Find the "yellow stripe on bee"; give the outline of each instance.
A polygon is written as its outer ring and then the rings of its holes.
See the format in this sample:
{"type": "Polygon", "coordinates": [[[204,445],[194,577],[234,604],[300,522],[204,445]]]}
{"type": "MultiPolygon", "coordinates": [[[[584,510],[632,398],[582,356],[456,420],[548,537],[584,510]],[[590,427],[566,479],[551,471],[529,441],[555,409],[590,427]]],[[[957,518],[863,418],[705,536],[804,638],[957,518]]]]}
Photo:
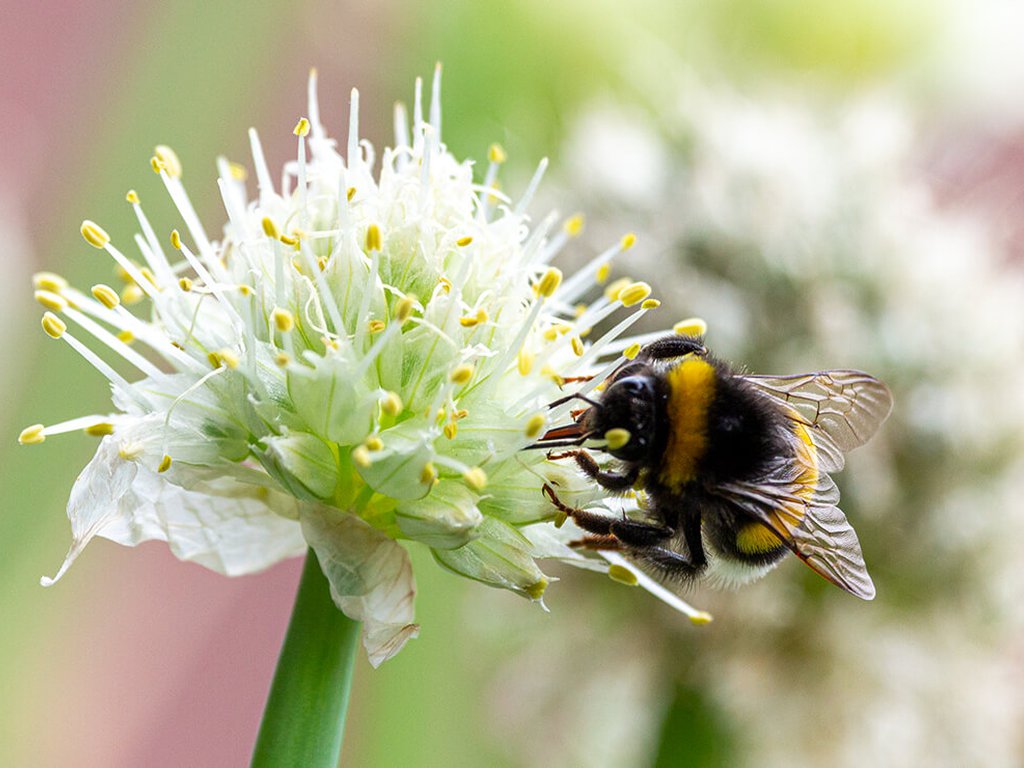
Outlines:
{"type": "Polygon", "coordinates": [[[704,359],[696,358],[683,361],[665,375],[669,386],[668,421],[670,428],[667,445],[659,475],[660,481],[678,492],[687,483],[695,479],[698,462],[703,458],[707,448],[708,411],[715,395],[716,383],[716,372],[713,366],[704,359]]]}
{"type": "Polygon", "coordinates": [[[781,548],[783,544],[779,537],[767,527],[758,522],[752,522],[743,526],[737,531],[736,546],[741,552],[749,554],[758,554],[770,552],[781,548]]]}

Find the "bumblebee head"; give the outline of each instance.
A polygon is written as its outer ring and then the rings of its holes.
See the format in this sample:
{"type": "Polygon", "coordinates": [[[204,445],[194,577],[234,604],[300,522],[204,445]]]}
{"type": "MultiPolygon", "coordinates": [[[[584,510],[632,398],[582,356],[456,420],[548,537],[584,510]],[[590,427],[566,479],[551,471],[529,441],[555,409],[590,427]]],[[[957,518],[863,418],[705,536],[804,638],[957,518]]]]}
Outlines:
{"type": "Polygon", "coordinates": [[[600,404],[589,409],[583,418],[586,429],[598,438],[603,436],[607,441],[606,451],[619,460],[634,462],[644,462],[651,458],[657,430],[658,387],[656,377],[649,373],[637,373],[614,381],[607,389],[601,398],[600,404]]]}

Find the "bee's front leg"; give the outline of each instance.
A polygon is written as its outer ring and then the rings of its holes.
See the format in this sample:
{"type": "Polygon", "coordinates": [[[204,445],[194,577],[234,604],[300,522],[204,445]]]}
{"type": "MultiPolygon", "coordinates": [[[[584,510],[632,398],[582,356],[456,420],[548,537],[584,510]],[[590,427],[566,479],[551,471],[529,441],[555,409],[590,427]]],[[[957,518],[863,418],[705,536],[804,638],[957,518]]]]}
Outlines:
{"type": "Polygon", "coordinates": [[[638,464],[630,466],[624,473],[602,470],[594,458],[586,450],[578,449],[548,455],[549,459],[573,458],[581,470],[605,489],[615,491],[622,491],[632,487],[636,482],[639,476],[640,468],[638,464]]]}

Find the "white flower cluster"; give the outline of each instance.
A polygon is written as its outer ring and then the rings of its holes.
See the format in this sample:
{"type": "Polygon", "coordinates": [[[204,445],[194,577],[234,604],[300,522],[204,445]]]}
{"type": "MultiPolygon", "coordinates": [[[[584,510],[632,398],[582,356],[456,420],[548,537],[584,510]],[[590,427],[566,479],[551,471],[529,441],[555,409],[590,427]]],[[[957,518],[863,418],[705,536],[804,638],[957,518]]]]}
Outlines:
{"type": "Polygon", "coordinates": [[[309,89],[309,116],[295,126],[299,152],[275,187],[254,130],[250,135],[258,194],[248,199],[244,169],[221,158],[219,185],[228,220],[219,242],[208,237],[183,188],[180,160],[168,147],[158,147],[152,161],[185,225],[170,235],[170,252],[149,222],[134,191],[127,198],[139,220],[138,261],[128,258],[93,221],[81,225],[85,241],[113,257],[127,281],[121,293],[103,284],[81,293],[50,272],[34,279],[47,335],[65,341],[110,381],[115,412],[22,431],[24,445],[78,429],[103,438],[98,450],[75,484],[67,507],[74,540],[57,579],[95,535],[128,545],[165,540],[176,555],[229,575],[253,572],[313,548],[341,610],[364,623],[364,643],[374,665],[389,657],[418,632],[413,613],[414,581],[403,539],[426,544],[443,567],[539,601],[549,580],[534,561],[551,557],[604,571],[607,567],[568,548],[549,522],[557,512],[540,490],[548,482],[568,504],[586,503],[598,495],[573,469],[550,462],[540,451],[522,451],[569,408],[547,412],[565,378],[597,374],[587,387],[639,349],[638,339],[621,338],[629,326],[656,305],[646,284],[618,281],[588,306],[579,302],[607,276],[612,259],[634,243],[629,234],[566,281],[550,261],[583,224],[577,215],[561,225],[553,214],[531,229],[526,210],[546,163],[516,203],[497,190],[496,177],[505,153],[493,146],[483,181],[474,181],[473,164],[456,160],[440,141],[439,77],[435,77],[429,116],[425,116],[418,82],[411,127],[403,107],[396,108],[395,142],[379,159],[358,132],[358,94],[353,90],[346,154],[340,155],[320,124],[313,73],[309,89]],[[586,341],[590,329],[626,306],[631,313],[597,340],[586,341]],[[125,307],[148,299],[148,318],[125,307]]]}

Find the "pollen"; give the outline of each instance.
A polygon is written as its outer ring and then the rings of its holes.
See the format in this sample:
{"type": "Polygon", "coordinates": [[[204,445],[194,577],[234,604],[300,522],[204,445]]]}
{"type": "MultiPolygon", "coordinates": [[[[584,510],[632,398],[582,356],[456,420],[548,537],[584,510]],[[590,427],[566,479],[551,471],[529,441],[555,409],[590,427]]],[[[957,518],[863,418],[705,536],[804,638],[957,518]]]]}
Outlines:
{"type": "Polygon", "coordinates": [[[109,286],[104,284],[98,284],[91,287],[91,294],[105,307],[112,310],[121,304],[121,299],[115,290],[109,286]]]}
{"type": "Polygon", "coordinates": [[[534,600],[540,600],[546,590],[549,582],[547,578],[542,578],[542,579],[526,587],[525,591],[530,598],[534,600]]]}
{"type": "Polygon", "coordinates": [[[372,224],[367,228],[365,244],[367,252],[378,251],[378,252],[382,250],[382,238],[381,231],[378,225],[372,224]]]}
{"type": "Polygon", "coordinates": [[[396,318],[399,323],[403,323],[411,317],[415,306],[415,300],[412,296],[406,295],[401,298],[397,303],[395,309],[396,318]]]}
{"type": "Polygon", "coordinates": [[[705,625],[711,623],[713,619],[712,615],[704,611],[698,611],[689,617],[691,622],[696,625],[705,625]]]}
{"type": "Polygon", "coordinates": [[[58,294],[47,290],[36,290],[34,293],[35,300],[45,308],[54,312],[63,312],[68,306],[68,301],[58,294]]]}
{"type": "Polygon", "coordinates": [[[272,318],[278,331],[285,333],[292,331],[295,325],[295,320],[293,315],[289,310],[279,307],[275,307],[272,312],[272,318]]]}
{"type": "Polygon", "coordinates": [[[605,433],[604,437],[607,442],[607,450],[611,451],[615,451],[620,449],[627,445],[631,439],[631,434],[628,430],[621,428],[614,428],[609,430],[605,433]]]}
{"type": "Polygon", "coordinates": [[[704,336],[707,332],[707,323],[703,319],[696,317],[681,320],[673,325],[673,331],[676,335],[685,336],[704,336]]]}
{"type": "Polygon", "coordinates": [[[165,454],[162,459],[157,469],[157,473],[163,473],[167,471],[171,466],[172,462],[172,458],[168,455],[165,454]]]}
{"type": "Polygon", "coordinates": [[[34,274],[32,279],[35,288],[48,291],[55,293],[59,293],[68,287],[67,281],[61,276],[51,272],[42,271],[34,274]]]}
{"type": "Polygon", "coordinates": [[[660,300],[654,299],[646,299],[641,303],[641,308],[645,310],[649,310],[658,308],[661,304],[660,300]]]}
{"type": "Polygon", "coordinates": [[[44,314],[41,322],[44,330],[51,338],[58,339],[64,334],[67,329],[66,324],[54,314],[48,311],[44,314]]]}
{"type": "Polygon", "coordinates": [[[393,417],[402,412],[403,408],[403,404],[399,395],[394,392],[388,392],[380,402],[383,413],[393,417]]]}
{"type": "Polygon", "coordinates": [[[535,288],[538,296],[548,298],[552,296],[561,284],[562,278],[562,272],[558,269],[550,266],[538,282],[535,288]]]}
{"type": "Polygon", "coordinates": [[[102,437],[108,435],[113,434],[114,430],[114,424],[107,422],[101,422],[85,427],[83,431],[88,435],[95,437],[102,437]]]}
{"type": "Polygon", "coordinates": [[[364,444],[369,451],[378,451],[383,449],[384,444],[381,438],[372,434],[364,440],[364,444]]]}
{"type": "Polygon", "coordinates": [[[579,357],[582,357],[584,353],[584,346],[579,336],[573,336],[571,339],[571,343],[572,349],[575,355],[579,357]]]}
{"type": "Polygon", "coordinates": [[[180,234],[178,230],[174,228],[170,235],[170,241],[172,246],[177,250],[182,250],[182,242],[180,234]]]}
{"type": "Polygon", "coordinates": [[[180,178],[182,175],[182,165],[176,153],[168,145],[157,145],[154,150],[154,155],[168,175],[174,178],[180,178]]]}
{"type": "Polygon", "coordinates": [[[635,245],[637,237],[634,233],[628,233],[623,236],[620,242],[620,249],[623,251],[628,251],[635,245]]]}
{"type": "Polygon", "coordinates": [[[140,204],[140,199],[138,193],[134,189],[130,189],[126,194],[125,198],[127,202],[133,205],[137,205],[140,204]]]}
{"type": "Polygon", "coordinates": [[[635,282],[623,288],[618,296],[624,307],[631,307],[645,300],[650,294],[652,290],[651,286],[644,282],[635,282]]]}
{"type": "Polygon", "coordinates": [[[443,431],[446,437],[450,440],[454,439],[456,437],[458,430],[458,425],[454,422],[449,422],[444,425],[443,431]]]}
{"type": "Polygon", "coordinates": [[[463,475],[463,479],[467,486],[474,491],[479,492],[485,488],[488,479],[484,470],[479,467],[475,467],[466,471],[463,475]]]}
{"type": "Polygon", "coordinates": [[[280,238],[280,232],[275,222],[269,217],[264,217],[262,220],[262,228],[265,235],[270,238],[276,240],[280,238]]]}
{"type": "Polygon", "coordinates": [[[584,217],[581,213],[577,213],[567,219],[563,226],[563,231],[570,237],[577,237],[583,232],[585,221],[584,217]]]}
{"type": "Polygon", "coordinates": [[[635,573],[627,567],[617,564],[613,564],[609,566],[608,575],[614,581],[630,586],[636,586],[638,583],[638,579],[635,573]]]}
{"type": "MultiPolygon", "coordinates": [[[[178,282],[179,287],[182,291],[187,292],[191,291],[193,286],[193,281],[187,277],[181,277],[178,282]]],[[[249,287],[243,285],[238,288],[245,295],[247,295],[246,289],[249,287]]]]}
{"type": "Polygon", "coordinates": [[[300,137],[304,137],[308,135],[310,130],[310,124],[308,119],[302,116],[298,121],[293,130],[293,134],[300,137]]]}
{"type": "Polygon", "coordinates": [[[536,413],[528,419],[525,428],[524,433],[527,438],[535,438],[540,434],[546,424],[546,420],[544,414],[536,413]]]}
{"type": "Polygon", "coordinates": [[[460,238],[456,241],[456,245],[460,247],[465,247],[469,245],[473,242],[473,236],[465,236],[460,238]]]}
{"type": "Polygon", "coordinates": [[[44,424],[34,424],[22,430],[19,435],[18,440],[19,444],[26,445],[30,445],[39,444],[45,441],[44,424]]]}
{"type": "Polygon", "coordinates": [[[432,462],[428,461],[424,466],[420,474],[420,482],[424,484],[432,484],[437,477],[437,472],[432,462]]]}
{"type": "Polygon", "coordinates": [[[488,158],[489,162],[497,164],[503,164],[507,159],[507,154],[503,147],[500,144],[494,143],[490,145],[488,152],[488,158]]]}
{"type": "Polygon", "coordinates": [[[604,284],[607,280],[611,271],[611,263],[606,262],[597,268],[595,277],[597,284],[604,284]]]}
{"type": "Polygon", "coordinates": [[[110,240],[109,234],[97,224],[89,219],[82,222],[80,231],[83,237],[89,244],[98,249],[103,249],[109,244],[110,240]]]}
{"type": "Polygon", "coordinates": [[[351,456],[353,461],[357,466],[365,468],[369,467],[371,465],[372,461],[368,447],[364,445],[358,445],[352,451],[351,456]]]}
{"type": "Polygon", "coordinates": [[[453,369],[450,374],[450,380],[457,385],[461,386],[467,384],[471,379],[475,371],[474,366],[467,364],[460,364],[453,369]]]}
{"type": "Polygon", "coordinates": [[[631,360],[635,359],[639,353],[641,349],[641,345],[638,343],[634,343],[628,347],[623,351],[623,355],[626,359],[631,360]]]}

